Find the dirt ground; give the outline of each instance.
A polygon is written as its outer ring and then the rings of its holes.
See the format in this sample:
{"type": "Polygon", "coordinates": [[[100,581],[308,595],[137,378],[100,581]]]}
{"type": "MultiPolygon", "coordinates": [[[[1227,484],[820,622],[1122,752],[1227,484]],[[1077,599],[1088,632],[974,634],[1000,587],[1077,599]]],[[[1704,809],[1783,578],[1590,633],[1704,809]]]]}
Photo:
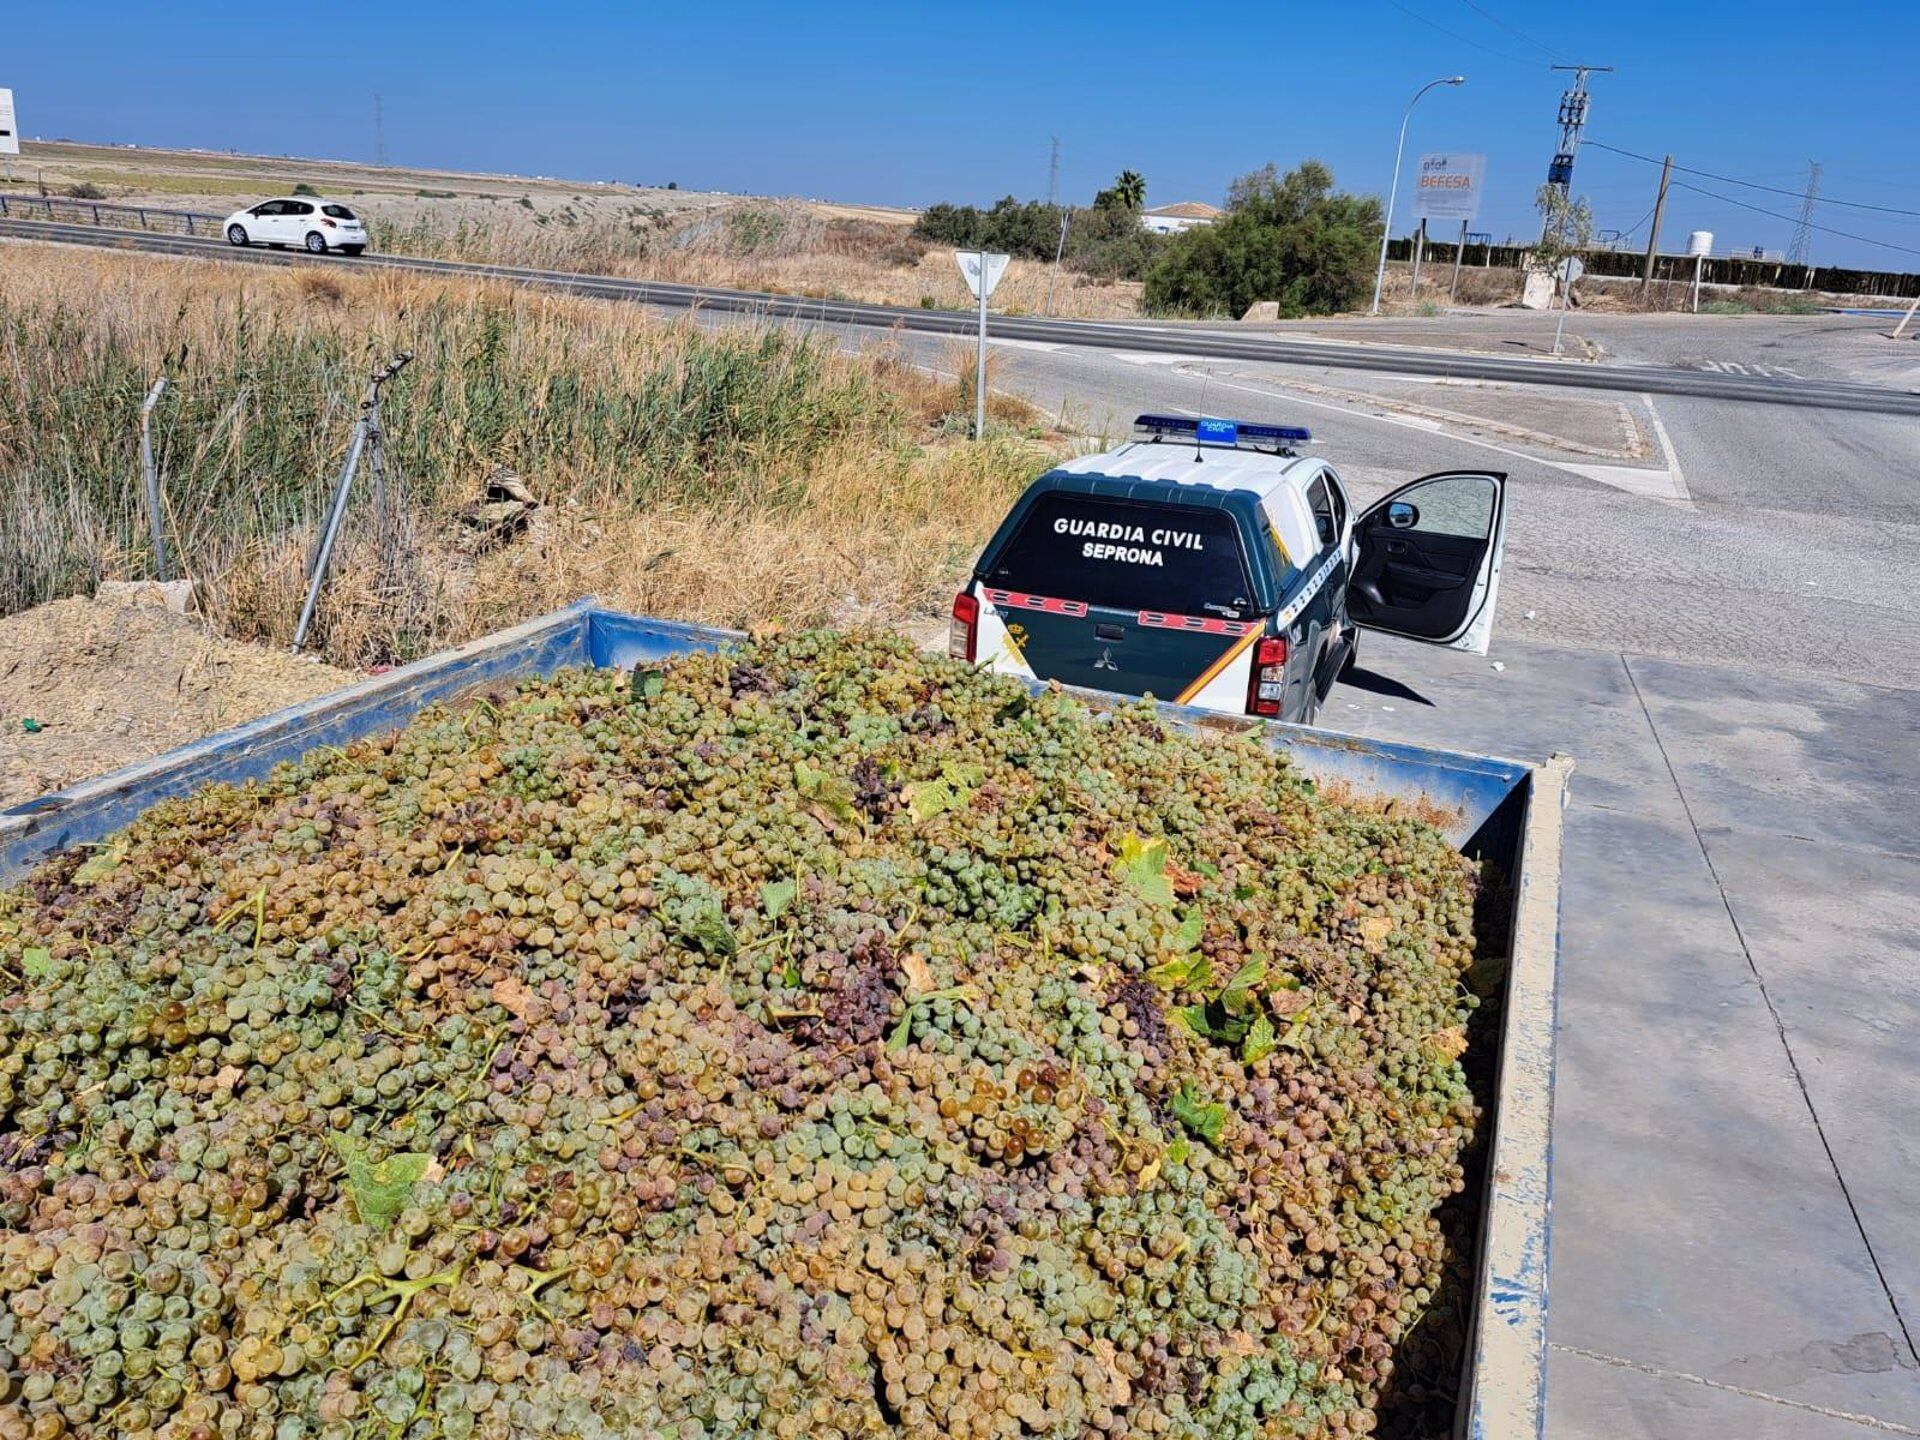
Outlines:
{"type": "Polygon", "coordinates": [[[157,606],[72,597],[0,619],[0,807],[14,805],[353,682],[361,677],[314,660],[214,636],[196,619],[157,606]]]}

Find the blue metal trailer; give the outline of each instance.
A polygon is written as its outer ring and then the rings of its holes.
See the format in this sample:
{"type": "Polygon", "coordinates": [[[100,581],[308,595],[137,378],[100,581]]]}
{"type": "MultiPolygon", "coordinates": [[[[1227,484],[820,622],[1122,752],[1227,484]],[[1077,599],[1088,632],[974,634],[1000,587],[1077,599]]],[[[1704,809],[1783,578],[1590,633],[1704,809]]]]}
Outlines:
{"type": "MultiPolygon", "coordinates": [[[[1444,814],[1448,835],[1463,851],[1490,860],[1512,879],[1515,899],[1501,1017],[1492,1139],[1485,1176],[1475,1268],[1473,1327],[1466,1351],[1455,1433],[1473,1440],[1512,1440],[1544,1434],[1550,1135],[1558,933],[1561,816],[1570,762],[1559,756],[1541,765],[1369,740],[1303,727],[1267,724],[1268,743],[1287,751],[1306,774],[1360,793],[1418,800],[1444,814]]],[[[402,726],[420,709],[478,684],[583,664],[624,667],[737,641],[736,633],[611,612],[586,601],[0,813],[0,884],[61,849],[105,838],[156,802],[217,781],[244,782],[317,748],[402,726]]],[[[1161,709],[1170,723],[1197,731],[1237,730],[1258,723],[1168,704],[1161,709]]],[[[1095,707],[1116,700],[1088,693],[1095,707]]]]}

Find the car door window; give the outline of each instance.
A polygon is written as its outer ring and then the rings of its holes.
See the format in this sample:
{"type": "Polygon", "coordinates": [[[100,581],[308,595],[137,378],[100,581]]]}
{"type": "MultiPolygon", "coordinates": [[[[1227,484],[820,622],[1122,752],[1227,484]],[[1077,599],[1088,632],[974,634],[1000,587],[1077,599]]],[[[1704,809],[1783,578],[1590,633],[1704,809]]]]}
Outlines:
{"type": "Polygon", "coordinates": [[[1369,508],[1355,525],[1356,559],[1348,594],[1348,613],[1356,624],[1483,653],[1497,591],[1505,476],[1496,472],[1448,472],[1424,478],[1393,493],[1369,508]]]}
{"type": "Polygon", "coordinates": [[[1307,491],[1308,504],[1313,514],[1319,542],[1323,550],[1331,547],[1337,543],[1340,535],[1340,527],[1329,487],[1324,473],[1315,476],[1307,491]]]}
{"type": "Polygon", "coordinates": [[[283,213],[291,217],[303,217],[310,216],[313,212],[313,206],[305,202],[291,201],[285,202],[285,209],[283,213]]]}
{"type": "Polygon", "coordinates": [[[1329,469],[1322,472],[1330,503],[1334,534],[1336,541],[1345,534],[1349,509],[1343,486],[1334,472],[1329,469]]]}

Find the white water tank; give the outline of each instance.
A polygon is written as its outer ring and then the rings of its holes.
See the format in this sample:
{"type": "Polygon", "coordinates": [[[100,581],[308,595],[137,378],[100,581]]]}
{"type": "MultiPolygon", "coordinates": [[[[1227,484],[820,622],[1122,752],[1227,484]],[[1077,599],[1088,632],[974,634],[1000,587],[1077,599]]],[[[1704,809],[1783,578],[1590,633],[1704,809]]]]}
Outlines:
{"type": "Polygon", "coordinates": [[[1710,256],[1712,248],[1713,231],[1697,230],[1689,233],[1686,252],[1689,257],[1710,256]]]}

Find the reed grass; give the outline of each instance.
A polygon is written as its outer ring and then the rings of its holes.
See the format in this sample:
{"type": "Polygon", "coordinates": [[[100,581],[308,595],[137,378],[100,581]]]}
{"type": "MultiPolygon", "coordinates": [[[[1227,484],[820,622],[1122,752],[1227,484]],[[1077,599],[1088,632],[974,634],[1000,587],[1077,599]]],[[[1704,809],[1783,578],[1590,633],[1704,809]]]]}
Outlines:
{"type": "Polygon", "coordinates": [[[0,614],[154,569],[139,481],[137,411],[153,377],[171,381],[153,419],[171,541],[180,566],[206,583],[211,613],[228,633],[280,643],[289,638],[306,561],[369,369],[398,349],[417,356],[389,391],[384,420],[396,487],[393,514],[374,524],[366,485],[343,539],[317,633],[328,659],[361,665],[409,657],[592,590],[690,619],[749,623],[774,604],[796,624],[832,618],[848,608],[903,618],[946,586],[1047,451],[1028,415],[996,405],[1002,439],[981,447],[950,442],[968,396],[882,352],[850,357],[821,336],[779,327],[663,322],[634,307],[502,287],[384,273],[285,272],[17,246],[0,279],[0,614]],[[455,519],[499,465],[518,471],[543,501],[534,533],[497,551],[474,547],[455,519]]]}

